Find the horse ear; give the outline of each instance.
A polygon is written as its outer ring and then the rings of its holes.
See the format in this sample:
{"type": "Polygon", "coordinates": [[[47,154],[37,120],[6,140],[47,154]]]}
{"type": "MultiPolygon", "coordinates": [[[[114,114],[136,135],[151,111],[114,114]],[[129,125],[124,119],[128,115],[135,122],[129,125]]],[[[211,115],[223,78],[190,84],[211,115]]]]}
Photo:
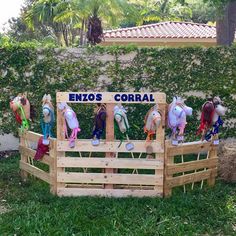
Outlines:
{"type": "Polygon", "coordinates": [[[173,99],[173,103],[176,103],[177,99],[177,96],[174,96],[173,99]]]}
{"type": "Polygon", "coordinates": [[[47,95],[47,100],[50,101],[52,100],[50,99],[52,99],[50,94],[47,95]]]}
{"type": "Polygon", "coordinates": [[[44,103],[47,99],[47,95],[45,93],[42,100],[44,103]]]}
{"type": "Polygon", "coordinates": [[[221,104],[222,102],[220,98],[221,97],[215,96],[213,99],[213,103],[217,103],[221,104]]]}
{"type": "Polygon", "coordinates": [[[58,108],[59,110],[63,110],[68,106],[66,102],[61,102],[59,103],[58,104],[58,108]]]}
{"type": "Polygon", "coordinates": [[[180,96],[176,96],[176,101],[179,103],[183,103],[184,101],[185,100],[181,97],[180,96]]]}

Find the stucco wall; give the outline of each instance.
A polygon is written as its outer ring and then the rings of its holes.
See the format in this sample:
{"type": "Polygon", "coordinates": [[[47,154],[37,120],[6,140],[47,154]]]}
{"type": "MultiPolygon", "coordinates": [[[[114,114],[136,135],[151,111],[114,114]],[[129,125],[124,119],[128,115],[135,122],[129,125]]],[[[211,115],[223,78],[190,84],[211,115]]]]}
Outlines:
{"type": "Polygon", "coordinates": [[[5,134],[0,136],[0,151],[13,150],[18,150],[19,148],[19,138],[14,137],[13,134],[5,134]]]}

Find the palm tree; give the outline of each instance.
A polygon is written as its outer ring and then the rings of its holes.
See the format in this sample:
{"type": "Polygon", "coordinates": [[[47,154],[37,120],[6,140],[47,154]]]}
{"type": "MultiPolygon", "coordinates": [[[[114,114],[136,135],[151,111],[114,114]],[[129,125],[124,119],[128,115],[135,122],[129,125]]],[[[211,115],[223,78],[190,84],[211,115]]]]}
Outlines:
{"type": "Polygon", "coordinates": [[[84,13],[85,18],[84,20],[84,24],[87,24],[87,38],[89,43],[93,45],[98,43],[101,42],[102,38],[103,30],[102,25],[102,21],[105,26],[109,24],[115,26],[116,26],[123,15],[123,10],[127,4],[127,0],[81,0],[84,4],[85,8],[84,9],[84,13]]]}
{"type": "Polygon", "coordinates": [[[60,14],[57,15],[54,20],[58,22],[66,23],[68,27],[69,25],[72,39],[73,44],[74,43],[74,39],[76,35],[80,35],[80,45],[84,45],[85,43],[85,39],[84,41],[85,36],[86,26],[86,19],[88,18],[88,14],[86,11],[86,1],[82,0],[67,0],[60,3],[59,8],[61,8],[60,14]]]}
{"type": "Polygon", "coordinates": [[[62,38],[62,33],[61,24],[59,23],[55,23],[54,20],[55,15],[56,17],[57,12],[56,8],[59,3],[59,0],[38,0],[40,1],[35,1],[30,9],[26,12],[25,19],[27,23],[30,28],[34,29],[37,24],[40,24],[46,27],[52,34],[57,40],[59,44],[63,45],[62,38]]]}
{"type": "Polygon", "coordinates": [[[54,18],[54,22],[63,25],[63,35],[66,45],[68,46],[74,43],[75,43],[75,39],[78,34],[78,28],[82,19],[81,16],[82,14],[81,9],[82,11],[82,6],[78,4],[78,1],[72,0],[66,0],[68,1],[62,0],[57,6],[57,14],[54,18]]]}
{"type": "Polygon", "coordinates": [[[86,39],[86,30],[89,43],[95,44],[101,41],[102,33],[102,20],[105,27],[108,25],[116,26],[119,20],[122,16],[122,10],[125,4],[127,4],[127,0],[35,0],[31,8],[27,12],[25,17],[26,21],[31,28],[38,24],[45,26],[56,38],[59,44],[68,46],[73,43],[76,35],[80,34],[80,44],[84,46],[86,39]]]}

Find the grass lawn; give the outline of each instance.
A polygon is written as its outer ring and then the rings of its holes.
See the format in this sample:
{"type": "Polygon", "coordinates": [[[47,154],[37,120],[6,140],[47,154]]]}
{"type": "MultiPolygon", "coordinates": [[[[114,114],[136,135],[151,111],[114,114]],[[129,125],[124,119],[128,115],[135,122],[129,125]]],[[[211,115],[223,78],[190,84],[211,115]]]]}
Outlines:
{"type": "Polygon", "coordinates": [[[126,198],[122,199],[91,197],[69,198],[61,198],[53,196],[49,193],[49,188],[47,184],[32,178],[28,182],[23,183],[20,178],[18,165],[19,157],[14,157],[0,160],[0,235],[41,235],[45,236],[50,235],[122,235],[151,235],[232,235],[236,235],[236,184],[228,184],[218,181],[215,187],[211,189],[205,187],[201,191],[197,186],[194,191],[189,191],[184,195],[182,188],[174,190],[172,197],[167,199],[155,198],[126,198]]]}

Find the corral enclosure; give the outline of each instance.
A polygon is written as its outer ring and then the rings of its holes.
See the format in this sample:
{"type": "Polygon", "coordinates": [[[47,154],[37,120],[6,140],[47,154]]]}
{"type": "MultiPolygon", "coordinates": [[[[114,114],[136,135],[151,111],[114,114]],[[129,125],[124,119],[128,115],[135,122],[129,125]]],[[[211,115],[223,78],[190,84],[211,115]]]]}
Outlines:
{"type": "MultiPolygon", "coordinates": [[[[116,102],[116,93],[98,93],[102,95],[101,103],[106,103],[107,108],[106,129],[106,139],[101,141],[99,146],[93,146],[90,139],[85,140],[78,139],[74,148],[70,148],[64,134],[62,114],[57,109],[57,139],[51,139],[50,150],[49,155],[45,155],[41,162],[49,166],[49,173],[35,166],[33,159],[35,152],[31,147],[31,142],[36,142],[41,135],[27,131],[21,135],[21,144],[20,148],[21,156],[20,166],[24,179],[29,174],[37,177],[49,183],[51,187],[51,192],[60,196],[112,196],[117,197],[134,196],[138,197],[151,196],[170,196],[173,187],[200,182],[206,180],[210,186],[214,185],[215,179],[217,172],[217,160],[216,146],[211,142],[192,142],[181,144],[177,147],[170,144],[169,140],[165,140],[165,121],[158,127],[156,138],[150,144],[153,149],[153,156],[147,155],[146,144],[146,140],[126,140],[119,146],[120,140],[115,140],[114,127],[114,120],[113,109],[116,102]],[[184,155],[195,154],[195,157],[189,162],[184,162],[184,155]],[[128,142],[134,143],[134,150],[127,150],[125,147],[128,142]],[[182,161],[178,163],[174,160],[181,155],[182,161]]],[[[166,95],[163,93],[144,93],[154,99],[142,103],[158,104],[163,119],[165,120],[166,106],[166,95]]],[[[86,104],[98,102],[96,101],[83,101],[80,99],[75,99],[74,93],[63,93],[59,92],[57,95],[57,103],[61,102],[84,103],[86,104]]],[[[123,101],[123,103],[137,103],[134,101],[123,101]]],[[[143,98],[143,93],[135,93],[143,98]]]]}

